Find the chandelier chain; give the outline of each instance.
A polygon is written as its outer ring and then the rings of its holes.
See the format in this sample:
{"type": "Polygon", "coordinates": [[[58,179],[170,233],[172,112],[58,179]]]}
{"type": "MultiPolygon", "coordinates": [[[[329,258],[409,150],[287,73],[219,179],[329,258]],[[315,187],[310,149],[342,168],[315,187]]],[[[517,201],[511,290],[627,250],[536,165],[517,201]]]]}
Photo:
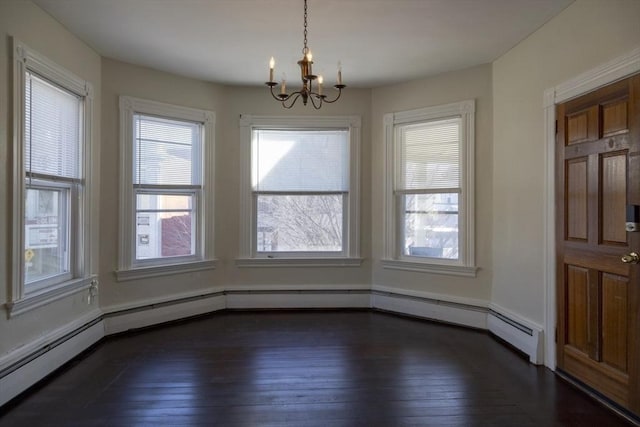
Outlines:
{"type": "Polygon", "coordinates": [[[307,0],[304,0],[304,41],[303,54],[305,55],[307,54],[309,50],[307,46],[307,0]]]}

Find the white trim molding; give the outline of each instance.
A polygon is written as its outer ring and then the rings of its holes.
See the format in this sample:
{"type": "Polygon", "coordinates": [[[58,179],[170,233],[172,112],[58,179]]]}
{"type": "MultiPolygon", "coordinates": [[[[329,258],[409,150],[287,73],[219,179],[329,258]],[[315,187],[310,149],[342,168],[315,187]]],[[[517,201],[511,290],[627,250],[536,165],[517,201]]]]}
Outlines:
{"type": "Polygon", "coordinates": [[[0,407],[60,367],[83,351],[100,341],[104,336],[104,328],[100,314],[100,310],[96,309],[90,313],[39,338],[5,355],[0,358],[0,407]]]}
{"type": "Polygon", "coordinates": [[[490,304],[487,321],[487,329],[493,334],[497,336],[524,353],[528,356],[531,363],[539,365],[544,363],[544,353],[543,328],[539,325],[513,313],[495,304],[490,304]]]}
{"type": "Polygon", "coordinates": [[[235,264],[240,267],[341,266],[349,267],[361,264],[360,253],[360,168],[361,116],[257,116],[242,114],[239,119],[240,135],[240,218],[240,231],[239,254],[235,264]],[[343,250],[338,254],[315,254],[306,252],[297,257],[295,253],[275,254],[264,257],[256,256],[254,231],[256,210],[253,197],[254,195],[251,181],[252,171],[252,133],[254,129],[302,130],[307,129],[349,129],[349,186],[347,194],[348,205],[344,207],[345,216],[343,250]],[[301,258],[298,262],[294,257],[301,258]]]}
{"type": "Polygon", "coordinates": [[[214,269],[217,265],[214,256],[214,194],[215,140],[215,112],[120,95],[119,99],[120,123],[120,220],[117,280],[123,281],[210,269],[214,269]],[[194,157],[202,162],[196,165],[194,160],[193,169],[199,171],[195,213],[196,221],[195,231],[196,249],[194,255],[182,257],[164,257],[151,260],[136,260],[135,246],[136,238],[135,210],[133,177],[134,115],[139,113],[171,119],[188,121],[199,124],[203,133],[200,148],[201,152],[194,157]]]}
{"type": "Polygon", "coordinates": [[[579,75],[552,88],[554,95],[554,104],[560,103],[579,96],[619,80],[621,80],[640,71],[640,46],[627,53],[579,75]]]}
{"type": "Polygon", "coordinates": [[[227,291],[227,305],[229,309],[328,309],[351,308],[371,308],[370,292],[358,290],[324,290],[290,291],[279,290],[263,291],[234,291],[227,291]]]}
{"type": "Polygon", "coordinates": [[[383,259],[381,262],[383,267],[389,269],[420,272],[466,277],[475,277],[479,268],[474,266],[446,265],[448,264],[428,264],[420,262],[414,262],[392,259],[383,259]]]}
{"type": "Polygon", "coordinates": [[[335,257],[317,258],[239,258],[235,260],[236,266],[241,268],[252,267],[360,267],[364,258],[351,258],[335,257]]]}
{"type": "MultiPolygon", "coordinates": [[[[30,297],[13,302],[9,302],[5,305],[11,316],[15,316],[31,310],[48,304],[54,301],[85,291],[92,289],[97,289],[98,283],[97,276],[93,276],[86,278],[74,279],[66,282],[64,286],[47,289],[29,296],[30,297]]],[[[90,304],[94,301],[90,299],[86,301],[90,304]]],[[[90,295],[95,296],[98,293],[90,295]]]]}
{"type": "Polygon", "coordinates": [[[5,306],[10,317],[36,308],[50,302],[89,288],[94,284],[95,275],[92,262],[96,254],[92,244],[95,225],[98,221],[91,213],[92,202],[95,194],[93,187],[93,177],[98,168],[97,161],[94,157],[93,142],[93,98],[94,92],[92,84],[62,67],[30,48],[18,39],[12,37],[13,73],[13,113],[12,136],[13,144],[12,205],[11,268],[11,284],[9,298],[5,306]],[[81,174],[78,180],[77,203],[69,214],[72,218],[69,242],[71,257],[68,279],[62,278],[57,282],[45,285],[38,289],[27,290],[25,286],[25,226],[24,222],[26,189],[25,184],[25,116],[26,74],[30,70],[44,79],[69,91],[82,100],[79,167],[81,174]]]}
{"type": "Polygon", "coordinates": [[[224,288],[214,288],[205,290],[179,294],[161,298],[154,298],[130,304],[107,307],[104,312],[105,335],[109,335],[123,332],[199,315],[215,312],[226,308],[226,301],[224,288]]]}
{"type": "MultiPolygon", "coordinates": [[[[544,328],[547,332],[556,330],[556,285],[555,210],[555,117],[556,105],[637,73],[640,72],[640,45],[627,53],[544,91],[543,95],[545,148],[545,196],[546,206],[544,222],[545,231],[544,236],[544,270],[545,284],[544,288],[545,310],[545,323],[544,328]]],[[[544,338],[544,364],[552,370],[556,369],[556,352],[555,333],[547,333],[544,338]]]]}
{"type": "Polygon", "coordinates": [[[116,279],[119,282],[141,279],[146,278],[156,277],[207,270],[215,269],[217,264],[217,259],[209,259],[211,260],[193,261],[177,264],[171,264],[163,265],[120,270],[115,271],[116,279]]]}
{"type": "Polygon", "coordinates": [[[486,330],[487,324],[488,302],[481,300],[443,295],[426,292],[406,290],[387,286],[374,285],[372,289],[372,308],[380,310],[432,320],[486,330]]]}
{"type": "Polygon", "coordinates": [[[244,286],[240,285],[226,288],[227,303],[227,308],[232,309],[299,309],[322,308],[326,309],[343,308],[371,308],[371,294],[369,285],[299,285],[295,286],[289,285],[258,285],[244,286]]]}

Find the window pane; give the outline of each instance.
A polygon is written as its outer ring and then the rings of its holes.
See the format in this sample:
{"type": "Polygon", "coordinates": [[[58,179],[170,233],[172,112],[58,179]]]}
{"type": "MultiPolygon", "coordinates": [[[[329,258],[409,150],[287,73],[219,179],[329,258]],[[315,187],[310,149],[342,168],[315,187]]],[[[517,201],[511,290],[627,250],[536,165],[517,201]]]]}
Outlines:
{"type": "Polygon", "coordinates": [[[442,194],[412,194],[401,196],[403,207],[404,220],[403,225],[403,254],[411,256],[451,259],[458,259],[459,255],[458,212],[458,193],[444,193],[442,194]]]}
{"type": "Polygon", "coordinates": [[[133,182],[137,184],[182,185],[198,185],[200,181],[194,154],[199,152],[201,124],[197,123],[160,118],[151,116],[135,115],[134,120],[134,173],[133,182]]]}
{"type": "Polygon", "coordinates": [[[343,221],[343,195],[258,195],[257,202],[257,232],[256,239],[258,252],[333,252],[342,251],[343,221]]]}
{"type": "Polygon", "coordinates": [[[80,124],[81,98],[50,83],[30,73],[26,73],[25,98],[25,168],[26,172],[32,172],[78,179],[80,172],[79,168],[80,124]]]}
{"type": "Polygon", "coordinates": [[[349,134],[348,130],[255,130],[253,136],[253,186],[256,191],[307,192],[317,191],[324,192],[348,191],[348,144],[349,134]]]}
{"type": "Polygon", "coordinates": [[[423,123],[407,125],[400,128],[400,167],[397,185],[397,189],[404,190],[458,188],[460,184],[460,119],[450,119],[423,123]]]}
{"type": "Polygon", "coordinates": [[[139,192],[136,197],[138,210],[187,210],[192,210],[193,195],[175,194],[169,194],[147,193],[139,192]]]}
{"type": "Polygon", "coordinates": [[[68,223],[66,217],[66,203],[68,189],[26,189],[25,218],[25,283],[29,283],[69,272],[69,263],[66,250],[67,244],[67,235],[68,223]]]}
{"type": "Polygon", "coordinates": [[[178,256],[189,256],[195,254],[195,233],[192,209],[194,196],[188,195],[144,194],[137,194],[136,231],[136,260],[178,256]]]}

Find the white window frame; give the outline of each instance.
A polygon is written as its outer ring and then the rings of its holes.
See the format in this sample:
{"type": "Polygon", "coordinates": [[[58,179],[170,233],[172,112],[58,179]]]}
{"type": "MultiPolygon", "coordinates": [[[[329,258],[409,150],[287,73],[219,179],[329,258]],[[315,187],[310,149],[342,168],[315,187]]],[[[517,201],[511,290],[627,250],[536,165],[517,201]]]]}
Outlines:
{"type": "Polygon", "coordinates": [[[121,96],[119,100],[120,117],[120,219],[118,269],[115,274],[118,281],[124,281],[180,273],[212,269],[216,267],[213,251],[214,245],[214,194],[215,112],[185,107],[126,96],[121,96]],[[195,254],[190,256],[156,258],[148,260],[136,260],[136,206],[135,197],[138,192],[133,183],[134,155],[134,118],[136,114],[155,116],[170,119],[200,123],[202,127],[201,155],[195,157],[201,159],[201,163],[193,167],[201,173],[201,186],[187,186],[182,190],[166,188],[161,190],[163,194],[169,192],[193,196],[193,208],[195,224],[195,254]]]}
{"type": "Polygon", "coordinates": [[[263,116],[241,115],[240,122],[241,165],[240,192],[240,253],[235,265],[239,267],[290,267],[317,266],[350,267],[361,265],[360,250],[360,199],[360,146],[361,120],[359,116],[263,116]],[[269,252],[260,254],[256,252],[256,233],[257,215],[255,203],[255,194],[252,188],[251,178],[252,170],[252,134],[254,129],[268,130],[345,129],[349,130],[349,191],[343,198],[346,202],[344,206],[343,250],[338,253],[316,253],[312,252],[286,253],[269,252]]]}
{"type": "Polygon", "coordinates": [[[475,100],[468,100],[449,104],[393,113],[384,114],[384,214],[383,225],[384,255],[381,263],[384,268],[471,277],[475,277],[477,270],[475,263],[475,205],[474,198],[475,184],[474,180],[475,138],[475,100]],[[399,203],[402,198],[395,193],[395,179],[399,161],[397,153],[397,130],[399,126],[447,119],[459,118],[461,122],[461,141],[460,178],[461,192],[459,196],[459,256],[458,260],[403,255],[399,247],[401,219],[399,203]]]}
{"type": "Polygon", "coordinates": [[[13,197],[11,290],[6,307],[10,317],[20,314],[97,285],[96,274],[92,273],[93,269],[92,260],[95,254],[91,244],[93,227],[93,219],[91,213],[92,187],[92,146],[93,88],[92,84],[77,76],[27,46],[16,38],[12,38],[13,68],[13,139],[14,143],[12,187],[13,197]],[[27,71],[78,96],[81,100],[81,142],[79,163],[80,179],[75,179],[73,184],[61,178],[60,184],[47,180],[43,187],[54,188],[64,188],[69,190],[68,197],[74,199],[75,209],[69,212],[70,220],[69,241],[70,271],[51,280],[41,280],[31,289],[25,288],[25,207],[26,187],[25,152],[26,142],[25,137],[26,75],[27,71]]]}

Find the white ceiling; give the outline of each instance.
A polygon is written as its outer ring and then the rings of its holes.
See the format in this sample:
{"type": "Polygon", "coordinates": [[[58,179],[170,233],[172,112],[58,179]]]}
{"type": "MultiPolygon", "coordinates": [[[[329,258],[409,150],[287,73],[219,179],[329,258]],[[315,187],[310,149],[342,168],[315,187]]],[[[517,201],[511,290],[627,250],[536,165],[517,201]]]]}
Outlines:
{"type": "MultiPolygon", "coordinates": [[[[103,56],[199,79],[233,85],[259,85],[268,80],[268,62],[271,55],[276,58],[276,80],[285,72],[289,79],[298,78],[299,70],[296,63],[302,56],[303,0],[33,0],[42,8],[103,56]]],[[[338,60],[342,63],[344,83],[350,86],[370,87],[399,82],[490,62],[503,54],[569,5],[574,0],[308,0],[308,44],[314,56],[314,72],[325,76],[326,83],[334,84],[338,60]]]]}

